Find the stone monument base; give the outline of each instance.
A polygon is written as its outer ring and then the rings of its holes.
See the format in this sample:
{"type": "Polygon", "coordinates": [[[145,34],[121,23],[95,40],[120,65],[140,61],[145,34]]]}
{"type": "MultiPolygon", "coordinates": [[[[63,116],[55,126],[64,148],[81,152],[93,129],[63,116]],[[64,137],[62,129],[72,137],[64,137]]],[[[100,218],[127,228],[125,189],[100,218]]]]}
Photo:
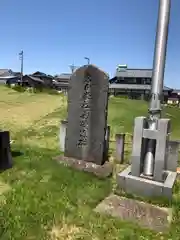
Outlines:
{"type": "Polygon", "coordinates": [[[113,171],[113,164],[108,161],[107,161],[102,165],[98,165],[94,163],[76,159],[63,156],[63,155],[53,158],[57,161],[57,162],[66,166],[71,167],[78,170],[91,173],[100,178],[106,178],[112,175],[113,171]]]}
{"type": "Polygon", "coordinates": [[[166,232],[169,230],[171,219],[172,221],[172,209],[170,208],[161,208],[157,206],[142,202],[139,201],[126,198],[117,196],[117,195],[112,194],[106,198],[99,204],[97,206],[94,210],[97,213],[102,213],[115,217],[120,218],[121,220],[133,222],[137,224],[142,227],[151,229],[152,230],[159,232],[166,232]]]}
{"type": "Polygon", "coordinates": [[[131,174],[131,166],[128,166],[125,170],[117,174],[117,183],[118,187],[122,189],[126,192],[129,193],[143,196],[148,197],[154,196],[157,197],[164,197],[170,199],[172,198],[173,191],[173,187],[177,176],[177,172],[166,171],[164,175],[164,181],[162,182],[158,182],[151,179],[143,178],[143,176],[139,177],[133,176],[131,174]]]}

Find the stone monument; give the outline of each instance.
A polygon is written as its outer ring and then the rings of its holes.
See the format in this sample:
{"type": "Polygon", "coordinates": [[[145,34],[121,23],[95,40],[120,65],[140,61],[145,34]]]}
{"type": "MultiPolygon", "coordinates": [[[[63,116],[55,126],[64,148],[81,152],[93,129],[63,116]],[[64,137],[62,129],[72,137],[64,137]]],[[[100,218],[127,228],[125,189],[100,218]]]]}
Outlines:
{"type": "Polygon", "coordinates": [[[13,166],[13,162],[12,158],[10,142],[10,135],[9,131],[0,131],[0,171],[3,171],[12,167],[13,166]]]}
{"type": "Polygon", "coordinates": [[[161,101],[163,85],[164,74],[166,54],[167,42],[171,0],[159,0],[159,14],[157,28],[156,40],[154,57],[153,70],[151,94],[149,113],[149,117],[136,117],[134,125],[133,146],[132,150],[131,165],[122,172],[117,175],[117,182],[119,187],[127,192],[149,197],[156,196],[162,196],[170,199],[172,196],[172,190],[177,174],[175,168],[176,164],[177,158],[174,160],[168,156],[168,146],[170,134],[170,120],[161,118],[161,101]]]}
{"type": "Polygon", "coordinates": [[[69,157],[90,162],[101,165],[105,162],[104,156],[105,148],[105,138],[107,126],[107,118],[108,96],[108,87],[109,89],[108,75],[93,65],[85,65],[76,70],[71,77],[69,89],[68,94],[68,114],[66,135],[65,142],[65,151],[64,153],[65,157],[69,157]]]}

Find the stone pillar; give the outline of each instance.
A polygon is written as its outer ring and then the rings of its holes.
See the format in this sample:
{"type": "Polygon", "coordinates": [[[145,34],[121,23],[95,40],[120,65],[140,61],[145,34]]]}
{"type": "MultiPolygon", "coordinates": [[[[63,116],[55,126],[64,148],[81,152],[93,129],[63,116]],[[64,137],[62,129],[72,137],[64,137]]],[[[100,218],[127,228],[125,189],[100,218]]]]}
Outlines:
{"type": "Polygon", "coordinates": [[[0,131],[0,170],[5,170],[12,167],[13,163],[12,165],[12,158],[10,144],[10,136],[9,131],[0,131]]]}
{"type": "Polygon", "coordinates": [[[143,157],[144,157],[145,146],[145,142],[143,138],[143,129],[146,128],[146,118],[144,117],[136,117],[135,119],[134,126],[133,141],[132,152],[131,161],[132,165],[131,166],[131,172],[133,176],[139,177],[142,171],[143,161],[144,161],[143,157]]]}
{"type": "Polygon", "coordinates": [[[124,150],[125,138],[125,134],[116,134],[115,139],[116,137],[116,159],[118,162],[118,163],[122,164],[124,161],[124,150]]]}
{"type": "Polygon", "coordinates": [[[158,122],[158,129],[157,127],[158,134],[156,140],[156,146],[155,157],[154,170],[154,174],[153,178],[155,181],[162,182],[163,180],[163,175],[165,167],[165,162],[167,151],[166,152],[168,142],[169,140],[170,122],[170,120],[168,119],[159,119],[158,122]]]}
{"type": "Polygon", "coordinates": [[[106,131],[105,139],[104,150],[104,158],[103,156],[104,162],[107,161],[109,156],[108,157],[109,152],[109,148],[110,134],[110,126],[107,126],[106,131]]]}
{"type": "Polygon", "coordinates": [[[65,148],[65,140],[66,136],[67,122],[66,120],[62,120],[61,122],[60,129],[59,137],[60,145],[60,151],[64,152],[65,148]]]}
{"type": "Polygon", "coordinates": [[[68,122],[66,134],[64,155],[67,157],[82,160],[100,165],[104,165],[104,151],[105,137],[107,125],[107,110],[108,102],[109,80],[109,76],[104,72],[97,67],[93,65],[84,65],[76,70],[71,77],[71,79],[68,94],[68,122]]]}
{"type": "Polygon", "coordinates": [[[167,148],[167,156],[165,164],[165,170],[175,172],[177,171],[178,163],[179,148],[180,142],[178,141],[169,141],[167,145],[168,145],[167,148]]]}
{"type": "Polygon", "coordinates": [[[143,92],[141,95],[141,100],[144,100],[145,98],[145,94],[143,92]]]}

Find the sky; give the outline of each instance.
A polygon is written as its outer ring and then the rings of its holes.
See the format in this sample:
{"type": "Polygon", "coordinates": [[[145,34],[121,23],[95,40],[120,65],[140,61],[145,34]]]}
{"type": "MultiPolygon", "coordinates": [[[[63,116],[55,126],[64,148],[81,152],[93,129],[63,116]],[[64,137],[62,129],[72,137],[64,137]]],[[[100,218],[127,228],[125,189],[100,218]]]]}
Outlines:
{"type": "MultiPolygon", "coordinates": [[[[129,68],[152,68],[158,9],[158,0],[93,0],[89,1],[81,0],[71,0],[67,1],[63,0],[1,0],[0,15],[1,30],[0,39],[0,68],[9,68],[15,71],[20,71],[20,62],[18,54],[22,49],[24,52],[24,73],[28,74],[37,71],[41,71],[50,74],[70,73],[70,65],[81,66],[87,63],[84,57],[89,57],[91,63],[96,65],[113,77],[117,64],[127,64],[129,68]]],[[[165,75],[165,84],[170,87],[180,88],[180,77],[178,72],[180,64],[180,0],[172,0],[171,16],[170,21],[167,56],[165,75]]]]}

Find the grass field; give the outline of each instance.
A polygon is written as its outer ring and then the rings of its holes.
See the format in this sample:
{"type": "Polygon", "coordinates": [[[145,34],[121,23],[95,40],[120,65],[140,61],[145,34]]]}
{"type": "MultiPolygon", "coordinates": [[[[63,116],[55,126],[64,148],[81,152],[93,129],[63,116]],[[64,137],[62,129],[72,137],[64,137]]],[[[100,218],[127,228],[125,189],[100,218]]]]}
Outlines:
{"type": "MultiPolygon", "coordinates": [[[[66,102],[63,96],[41,94],[19,93],[7,88],[0,87],[0,128],[10,130],[12,140],[14,140],[12,147],[13,151],[21,152],[21,155],[14,157],[14,167],[11,169],[0,174],[0,239],[3,240],[71,240],[79,239],[92,240],[121,240],[166,239],[180,239],[180,199],[178,183],[177,182],[175,193],[172,204],[173,206],[173,223],[169,234],[165,235],[147,230],[143,230],[136,225],[131,223],[123,222],[113,218],[95,214],[92,210],[95,206],[111,192],[114,187],[114,179],[99,180],[91,175],[76,171],[59,165],[51,159],[59,154],[58,147],[58,133],[60,120],[64,119],[67,113],[66,106],[66,102]]],[[[146,103],[139,101],[134,101],[115,98],[111,98],[109,105],[109,123],[111,127],[111,155],[114,148],[113,141],[115,134],[122,132],[131,133],[133,128],[133,121],[134,117],[146,114],[147,108],[146,103]]],[[[179,118],[180,120],[180,109],[170,108],[166,110],[166,115],[172,119],[172,138],[177,139],[180,135],[179,118]]],[[[128,145],[126,148],[127,157],[131,146],[128,145]]]]}

